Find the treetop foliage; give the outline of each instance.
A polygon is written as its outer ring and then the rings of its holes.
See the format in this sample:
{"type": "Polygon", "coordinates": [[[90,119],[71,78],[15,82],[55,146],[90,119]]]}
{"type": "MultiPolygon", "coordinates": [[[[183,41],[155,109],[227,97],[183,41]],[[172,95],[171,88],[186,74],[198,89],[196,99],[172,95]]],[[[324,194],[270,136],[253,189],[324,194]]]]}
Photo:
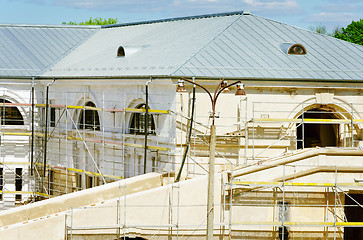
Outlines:
{"type": "Polygon", "coordinates": [[[358,20],[360,21],[354,21],[345,28],[343,28],[339,31],[337,31],[334,35],[334,37],[350,42],[358,44],[363,45],[363,19],[358,20]]]}
{"type": "Polygon", "coordinates": [[[314,32],[322,34],[329,35],[327,31],[326,26],[325,26],[321,24],[314,26],[309,26],[309,30],[313,31],[314,32]]]}
{"type": "Polygon", "coordinates": [[[118,20],[117,18],[96,18],[92,19],[92,16],[88,21],[82,22],[78,22],[80,23],[69,21],[71,22],[65,23],[67,22],[62,22],[62,24],[73,25],[106,25],[117,24],[118,20]]]}

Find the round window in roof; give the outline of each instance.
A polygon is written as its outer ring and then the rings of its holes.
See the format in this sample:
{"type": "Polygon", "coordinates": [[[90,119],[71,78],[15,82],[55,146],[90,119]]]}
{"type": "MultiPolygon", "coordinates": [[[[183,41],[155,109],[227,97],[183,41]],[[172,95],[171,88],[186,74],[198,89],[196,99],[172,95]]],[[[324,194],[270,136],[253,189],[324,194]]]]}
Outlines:
{"type": "Polygon", "coordinates": [[[117,51],[117,57],[124,57],[125,55],[125,51],[123,47],[121,46],[120,46],[117,51]]]}
{"type": "Polygon", "coordinates": [[[293,44],[288,50],[288,54],[299,55],[305,55],[306,53],[306,49],[300,44],[293,44]]]}

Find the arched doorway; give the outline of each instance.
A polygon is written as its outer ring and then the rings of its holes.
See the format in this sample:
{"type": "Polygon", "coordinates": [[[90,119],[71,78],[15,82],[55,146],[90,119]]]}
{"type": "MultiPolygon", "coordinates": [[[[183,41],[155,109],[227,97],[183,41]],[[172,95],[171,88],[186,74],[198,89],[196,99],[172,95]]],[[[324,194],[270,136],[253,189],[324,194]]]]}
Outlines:
{"type": "MultiPolygon", "coordinates": [[[[324,123],[304,122],[297,127],[297,149],[316,147],[339,146],[339,124],[329,123],[330,122],[324,123]]],[[[304,112],[303,114],[299,116],[299,119],[338,119],[334,113],[318,108],[314,108],[304,112]]]]}

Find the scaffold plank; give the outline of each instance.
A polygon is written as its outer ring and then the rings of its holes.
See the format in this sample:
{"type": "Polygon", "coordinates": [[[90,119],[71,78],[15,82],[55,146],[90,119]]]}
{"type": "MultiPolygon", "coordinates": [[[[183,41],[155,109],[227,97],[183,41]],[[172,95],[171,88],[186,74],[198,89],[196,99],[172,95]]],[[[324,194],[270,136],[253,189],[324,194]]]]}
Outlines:
{"type": "Polygon", "coordinates": [[[334,124],[339,123],[351,123],[352,121],[355,122],[362,122],[362,120],[360,119],[309,119],[311,118],[303,119],[292,119],[274,118],[256,118],[252,121],[255,122],[280,122],[299,123],[303,123],[301,122],[310,123],[330,123],[334,124]]]}
{"type": "Polygon", "coordinates": [[[350,187],[363,186],[363,183],[356,182],[352,183],[310,183],[304,182],[306,183],[292,182],[266,182],[246,181],[234,181],[233,180],[232,185],[245,186],[297,186],[316,187],[332,187],[337,186],[346,187],[350,187]]]}
{"type": "MultiPolygon", "coordinates": [[[[58,108],[77,109],[92,110],[110,112],[121,112],[125,111],[130,112],[143,113],[147,111],[144,109],[130,108],[121,109],[119,108],[111,108],[113,109],[107,108],[100,108],[88,106],[69,105],[55,104],[49,104],[48,106],[52,108],[58,108]]],[[[30,107],[33,105],[30,103],[4,103],[1,105],[8,106],[30,107]]],[[[149,109],[148,112],[151,114],[169,114],[169,110],[168,110],[149,109]]],[[[45,108],[47,104],[35,104],[34,103],[35,107],[45,108]]]]}
{"type": "Polygon", "coordinates": [[[301,226],[321,227],[321,226],[330,227],[361,227],[363,226],[363,222],[273,222],[253,221],[243,221],[238,222],[232,222],[232,225],[252,225],[279,226],[294,226],[296,227],[301,226]]]}

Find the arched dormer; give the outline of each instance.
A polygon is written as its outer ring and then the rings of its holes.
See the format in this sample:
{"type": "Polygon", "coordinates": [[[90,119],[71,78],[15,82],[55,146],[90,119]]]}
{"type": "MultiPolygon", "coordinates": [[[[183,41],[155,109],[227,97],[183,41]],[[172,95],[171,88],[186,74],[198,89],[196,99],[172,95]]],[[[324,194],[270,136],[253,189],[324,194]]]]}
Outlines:
{"type": "Polygon", "coordinates": [[[294,43],[284,43],[280,44],[280,47],[283,52],[288,55],[306,55],[307,53],[306,49],[302,44],[294,43]]]}

